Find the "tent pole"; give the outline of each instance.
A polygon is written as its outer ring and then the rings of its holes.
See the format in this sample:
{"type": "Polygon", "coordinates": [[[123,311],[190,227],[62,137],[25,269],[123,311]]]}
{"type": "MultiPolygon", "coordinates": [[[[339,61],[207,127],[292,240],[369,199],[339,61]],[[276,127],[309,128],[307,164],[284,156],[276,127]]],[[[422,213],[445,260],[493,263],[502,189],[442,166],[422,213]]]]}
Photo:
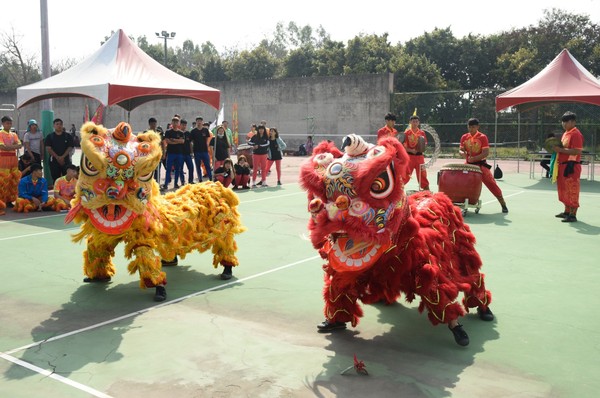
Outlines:
{"type": "Polygon", "coordinates": [[[521,130],[520,111],[518,111],[518,133],[517,152],[517,173],[521,172],[520,171],[520,136],[521,130]]]}
{"type": "Polygon", "coordinates": [[[495,115],[495,120],[494,139],[494,156],[493,169],[495,170],[496,165],[497,149],[497,133],[498,117],[498,113],[496,110],[495,115]]]}
{"type": "Polygon", "coordinates": [[[130,110],[128,110],[127,113],[127,123],[130,124],[130,110]]]}

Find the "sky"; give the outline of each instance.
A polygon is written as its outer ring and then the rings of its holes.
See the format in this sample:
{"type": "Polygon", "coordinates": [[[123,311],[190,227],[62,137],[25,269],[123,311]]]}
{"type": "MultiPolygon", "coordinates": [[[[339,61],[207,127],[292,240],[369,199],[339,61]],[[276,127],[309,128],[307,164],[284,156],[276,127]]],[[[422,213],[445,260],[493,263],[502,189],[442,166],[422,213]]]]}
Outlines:
{"type": "MultiPolygon", "coordinates": [[[[321,25],[333,40],[345,42],[360,34],[388,34],[389,41],[393,44],[404,42],[436,28],[450,28],[456,38],[461,38],[469,34],[486,35],[537,24],[543,17],[543,10],[556,8],[577,14],[588,15],[594,23],[600,24],[600,0],[505,0],[498,2],[463,0],[446,1],[438,0],[405,1],[399,0],[346,1],[328,0],[275,1],[259,0],[223,0],[211,2],[194,0],[100,0],[95,2],[87,0],[47,0],[51,65],[68,59],[78,61],[93,53],[110,33],[122,28],[128,36],[136,38],[145,35],[150,43],[164,44],[163,39],[155,37],[155,32],[176,32],[175,37],[166,44],[179,48],[187,38],[198,44],[210,41],[220,53],[232,48],[251,49],[263,39],[271,37],[278,22],[294,22],[299,26],[309,25],[316,29],[321,25]]],[[[0,9],[0,33],[5,34],[14,32],[24,53],[41,58],[40,0],[4,0],[0,9]]]]}

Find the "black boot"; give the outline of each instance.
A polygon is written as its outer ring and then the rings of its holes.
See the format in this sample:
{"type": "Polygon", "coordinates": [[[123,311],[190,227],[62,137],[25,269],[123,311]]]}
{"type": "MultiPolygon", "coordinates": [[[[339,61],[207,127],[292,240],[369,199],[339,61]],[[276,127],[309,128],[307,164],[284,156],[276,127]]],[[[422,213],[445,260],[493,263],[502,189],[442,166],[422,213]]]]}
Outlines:
{"type": "Polygon", "coordinates": [[[494,320],[494,316],[491,310],[490,310],[488,306],[485,310],[480,307],[477,308],[477,313],[480,319],[484,321],[492,321],[494,320]]]}
{"type": "Polygon", "coordinates": [[[155,290],[154,301],[159,302],[165,301],[167,296],[166,290],[164,286],[156,286],[155,290]]]}
{"type": "Polygon", "coordinates": [[[223,272],[220,276],[222,280],[228,280],[232,278],[232,266],[224,266],[224,270],[223,272]]]}
{"type": "Polygon", "coordinates": [[[325,333],[330,332],[336,330],[346,329],[346,323],[344,322],[331,322],[327,319],[321,323],[317,325],[318,332],[321,333],[325,333]]]}
{"type": "Polygon", "coordinates": [[[452,333],[457,344],[461,346],[467,346],[469,343],[469,339],[468,335],[464,330],[461,324],[457,324],[454,328],[450,328],[449,324],[448,327],[452,333]]]}

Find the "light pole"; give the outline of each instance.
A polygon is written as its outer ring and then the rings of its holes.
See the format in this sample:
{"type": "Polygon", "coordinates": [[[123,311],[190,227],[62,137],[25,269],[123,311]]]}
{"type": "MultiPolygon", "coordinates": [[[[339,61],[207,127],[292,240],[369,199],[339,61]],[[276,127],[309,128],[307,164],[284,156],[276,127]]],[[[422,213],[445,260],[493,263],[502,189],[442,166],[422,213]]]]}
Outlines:
{"type": "Polygon", "coordinates": [[[161,33],[155,32],[156,36],[159,38],[163,38],[164,40],[164,66],[167,67],[167,41],[168,39],[172,39],[176,36],[176,32],[170,32],[170,34],[165,30],[164,29],[161,33]]]}

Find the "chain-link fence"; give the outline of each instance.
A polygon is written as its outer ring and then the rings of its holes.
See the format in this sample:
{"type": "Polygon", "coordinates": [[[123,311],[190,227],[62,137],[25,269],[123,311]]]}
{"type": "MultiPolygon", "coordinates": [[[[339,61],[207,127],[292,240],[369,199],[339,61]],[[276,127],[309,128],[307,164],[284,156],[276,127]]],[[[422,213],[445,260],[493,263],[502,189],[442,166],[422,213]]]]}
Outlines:
{"type": "Polygon", "coordinates": [[[491,144],[496,142],[500,157],[503,153],[502,148],[512,148],[515,155],[539,150],[550,133],[563,133],[560,118],[565,111],[574,111],[577,115],[577,125],[584,137],[584,151],[598,154],[599,148],[598,136],[600,132],[600,107],[581,103],[565,103],[540,106],[530,110],[518,112],[512,108],[498,113],[496,124],[495,97],[506,90],[483,89],[475,91],[458,90],[454,91],[395,93],[391,96],[391,111],[398,116],[398,131],[406,128],[410,117],[416,108],[421,121],[430,125],[436,130],[442,144],[442,148],[455,148],[463,134],[467,132],[466,122],[470,117],[477,117],[480,122],[480,130],[487,135],[491,144]],[[521,151],[513,150],[521,147],[521,151]]]}

